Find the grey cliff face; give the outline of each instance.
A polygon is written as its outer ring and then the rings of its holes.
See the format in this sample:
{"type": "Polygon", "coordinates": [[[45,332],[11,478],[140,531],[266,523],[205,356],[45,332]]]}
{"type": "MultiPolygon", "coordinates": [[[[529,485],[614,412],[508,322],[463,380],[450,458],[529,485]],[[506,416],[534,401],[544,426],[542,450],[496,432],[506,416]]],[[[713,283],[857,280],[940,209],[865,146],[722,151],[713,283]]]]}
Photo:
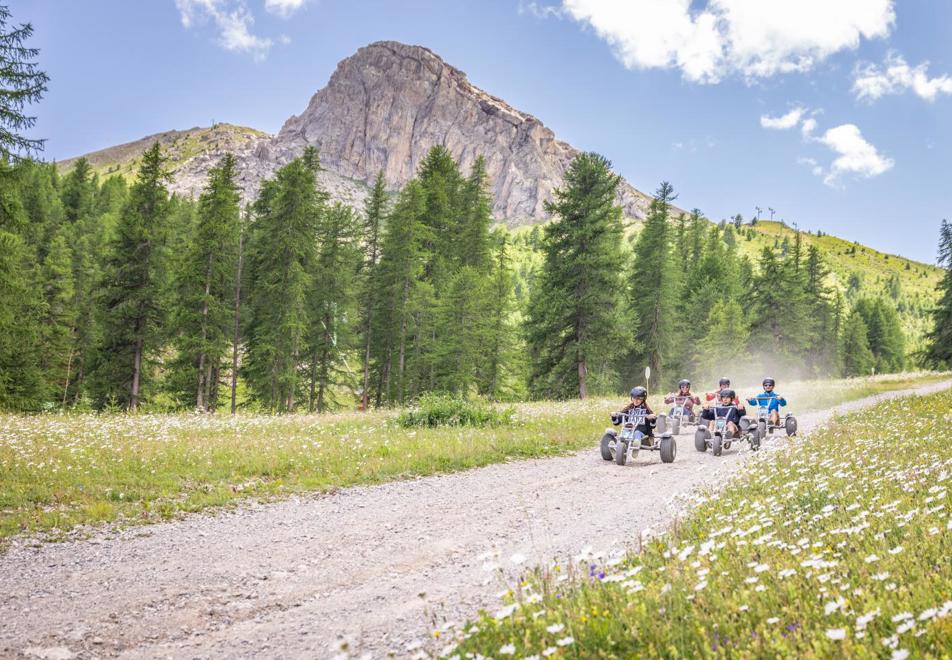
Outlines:
{"type": "MultiPolygon", "coordinates": [[[[511,225],[538,222],[546,217],[544,202],[550,200],[576,150],[558,139],[540,121],[473,86],[462,73],[425,48],[392,42],[379,42],[366,46],[339,63],[327,86],[316,93],[302,114],[289,118],[276,136],[249,141],[239,149],[240,181],[247,198],[253,198],[263,178],[271,176],[277,168],[301,154],[306,146],[317,146],[324,171],[318,178],[333,199],[359,205],[378,172],[382,169],[388,189],[395,190],[405,185],[432,146],[444,145],[467,173],[479,154],[485,159],[497,218],[511,225]]],[[[184,164],[176,174],[176,190],[196,194],[204,183],[204,173],[221,155],[208,152],[184,164]]],[[[622,180],[618,200],[628,217],[643,218],[647,204],[646,197],[622,180]]]]}

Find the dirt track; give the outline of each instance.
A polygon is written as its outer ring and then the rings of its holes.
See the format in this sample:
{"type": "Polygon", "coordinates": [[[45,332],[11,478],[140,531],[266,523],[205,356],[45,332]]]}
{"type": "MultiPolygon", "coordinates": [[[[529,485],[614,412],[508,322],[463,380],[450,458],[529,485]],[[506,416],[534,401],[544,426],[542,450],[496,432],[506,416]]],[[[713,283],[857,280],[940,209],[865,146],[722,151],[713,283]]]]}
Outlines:
{"type": "MultiPolygon", "coordinates": [[[[432,632],[449,621],[462,622],[483,607],[495,607],[507,573],[510,578],[533,564],[572,557],[587,548],[610,554],[636,543],[645,529],[661,530],[686,506],[693,490],[721,483],[751,455],[745,444],[718,457],[695,452],[691,434],[680,435],[676,462],[663,466],[657,453],[644,452],[626,468],[602,461],[595,446],[571,456],[501,464],[458,474],[346,490],[267,505],[248,505],[230,513],[191,516],[183,520],[64,544],[42,544],[21,540],[0,558],[0,656],[174,658],[219,657],[330,657],[339,652],[341,639],[355,658],[369,652],[374,657],[414,655],[421,640],[433,651],[432,632]]],[[[882,395],[845,404],[833,410],[799,416],[801,431],[811,431],[832,414],[876,403],[882,395]]],[[[885,396],[936,391],[952,386],[948,381],[885,396]]],[[[767,452],[786,441],[767,441],[767,452]]]]}

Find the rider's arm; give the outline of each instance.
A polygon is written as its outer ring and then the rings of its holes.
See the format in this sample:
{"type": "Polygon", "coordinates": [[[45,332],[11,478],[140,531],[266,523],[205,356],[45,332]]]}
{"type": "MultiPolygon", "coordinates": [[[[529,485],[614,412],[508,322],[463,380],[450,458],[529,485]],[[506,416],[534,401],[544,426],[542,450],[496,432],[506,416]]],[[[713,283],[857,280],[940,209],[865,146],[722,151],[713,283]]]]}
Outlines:
{"type": "Polygon", "coordinates": [[[674,395],[667,395],[664,400],[664,403],[668,404],[673,403],[675,399],[674,395]]]}
{"type": "Polygon", "coordinates": [[[781,407],[783,407],[787,406],[787,402],[785,398],[781,396],[778,395],[778,402],[781,407]]]}

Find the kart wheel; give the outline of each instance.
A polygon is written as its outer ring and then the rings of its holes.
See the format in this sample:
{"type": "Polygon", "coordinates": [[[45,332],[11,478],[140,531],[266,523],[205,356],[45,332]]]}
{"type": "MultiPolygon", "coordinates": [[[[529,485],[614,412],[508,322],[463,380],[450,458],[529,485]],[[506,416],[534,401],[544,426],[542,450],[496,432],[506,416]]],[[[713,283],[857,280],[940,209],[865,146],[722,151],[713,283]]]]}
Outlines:
{"type": "Polygon", "coordinates": [[[720,435],[716,435],[712,442],[712,452],[714,456],[722,456],[722,439],[720,435]]]}
{"type": "Polygon", "coordinates": [[[706,452],[707,446],[706,429],[700,426],[696,431],[694,437],[694,441],[695,449],[699,452],[706,452]]]}
{"type": "Polygon", "coordinates": [[[617,465],[623,466],[626,464],[628,451],[628,441],[619,440],[616,444],[615,449],[615,461],[617,465]]]}
{"type": "Polygon", "coordinates": [[[765,420],[758,423],[759,434],[762,439],[766,438],[768,434],[768,426],[765,420]]]}
{"type": "Polygon", "coordinates": [[[757,451],[760,447],[761,441],[760,429],[758,428],[752,431],[750,435],[750,446],[753,451],[757,451]]]}
{"type": "Polygon", "coordinates": [[[616,442],[615,436],[609,433],[605,433],[602,438],[600,444],[601,456],[606,461],[613,461],[616,442]]]}
{"type": "Polygon", "coordinates": [[[671,436],[661,437],[660,446],[660,452],[662,463],[672,463],[675,459],[677,448],[675,438],[671,436]]]}
{"type": "Polygon", "coordinates": [[[663,435],[667,432],[668,416],[662,413],[657,416],[655,430],[659,435],[663,435]]]}
{"type": "Polygon", "coordinates": [[[750,426],[751,422],[749,418],[745,416],[740,419],[739,427],[742,435],[746,434],[750,426]]]}
{"type": "Polygon", "coordinates": [[[788,436],[792,436],[796,435],[797,431],[797,421],[795,417],[790,416],[785,419],[784,425],[786,432],[788,436]]]}
{"type": "Polygon", "coordinates": [[[676,417],[672,421],[672,434],[677,436],[680,432],[681,426],[681,419],[676,417]]]}

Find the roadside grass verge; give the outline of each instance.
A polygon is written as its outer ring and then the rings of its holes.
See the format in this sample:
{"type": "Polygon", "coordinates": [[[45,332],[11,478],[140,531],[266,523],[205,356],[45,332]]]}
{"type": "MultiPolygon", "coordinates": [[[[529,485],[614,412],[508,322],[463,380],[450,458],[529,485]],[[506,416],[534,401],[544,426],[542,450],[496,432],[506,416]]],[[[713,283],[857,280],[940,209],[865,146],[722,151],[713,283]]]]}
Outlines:
{"type": "Polygon", "coordinates": [[[742,473],[717,494],[708,494],[691,514],[667,535],[647,542],[639,552],[609,561],[588,560],[568,567],[550,566],[529,576],[507,606],[463,627],[458,648],[448,647],[446,655],[610,657],[947,657],[952,644],[952,527],[948,492],[952,487],[952,390],[929,396],[901,398],[842,418],[804,440],[791,440],[781,449],[754,457],[742,473]]]}
{"type": "MultiPolygon", "coordinates": [[[[78,526],[101,523],[136,524],[165,520],[180,513],[227,505],[246,497],[267,498],[458,471],[510,460],[552,456],[595,446],[608,421],[608,414],[626,401],[622,398],[561,402],[536,402],[516,405],[511,412],[503,407],[492,408],[503,416],[480,428],[468,426],[401,427],[396,411],[315,415],[240,415],[236,417],[188,414],[100,415],[88,414],[0,415],[0,545],[11,535],[37,533],[55,540],[78,526]]],[[[836,401],[857,398],[885,388],[901,388],[949,376],[920,373],[891,380],[830,381],[812,384],[800,393],[794,383],[784,391],[797,413],[803,405],[831,390],[836,401]]],[[[659,397],[651,397],[656,410],[664,410],[659,397]]]]}
{"type": "Polygon", "coordinates": [[[42,532],[53,538],[81,524],[108,522],[139,523],[167,519],[173,515],[226,504],[246,496],[270,497],[463,470],[510,460],[555,455],[595,444],[611,405],[603,400],[523,405],[501,426],[400,427],[393,412],[362,414],[265,416],[165,415],[0,415],[0,539],[21,533],[42,532]]]}

